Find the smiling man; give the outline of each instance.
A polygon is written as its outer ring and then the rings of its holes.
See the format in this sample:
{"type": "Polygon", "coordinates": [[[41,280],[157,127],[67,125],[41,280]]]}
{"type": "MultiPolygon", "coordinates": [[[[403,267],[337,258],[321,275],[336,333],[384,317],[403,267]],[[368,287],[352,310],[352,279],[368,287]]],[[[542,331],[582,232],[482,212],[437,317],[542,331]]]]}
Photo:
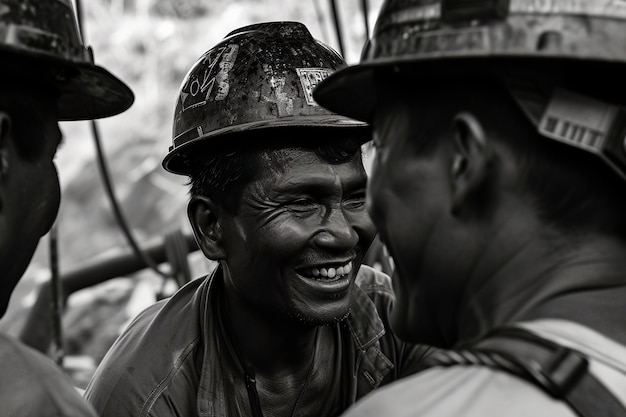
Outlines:
{"type": "Polygon", "coordinates": [[[143,416],[336,416],[361,397],[377,387],[414,371],[428,349],[399,341],[388,329],[388,313],[394,298],[388,277],[360,264],[375,234],[365,208],[366,175],[362,163],[361,146],[368,138],[368,125],[325,111],[312,100],[312,90],[319,81],[345,63],[338,54],[312,38],[305,26],[292,22],[272,22],[237,29],[200,58],[184,80],[175,113],[173,145],[164,160],[166,170],[190,177],[191,193],[188,213],[197,241],[206,257],[220,263],[211,276],[193,281],[170,298],[144,311],[117,341],[100,366],[86,393],[102,417],[143,416]]]}

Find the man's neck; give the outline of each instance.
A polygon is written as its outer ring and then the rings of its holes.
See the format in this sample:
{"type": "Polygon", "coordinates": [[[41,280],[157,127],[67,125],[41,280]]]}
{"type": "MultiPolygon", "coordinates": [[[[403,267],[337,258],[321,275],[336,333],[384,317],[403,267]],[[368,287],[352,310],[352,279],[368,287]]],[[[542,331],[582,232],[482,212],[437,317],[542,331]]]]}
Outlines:
{"type": "MultiPolygon", "coordinates": [[[[247,374],[255,378],[254,388],[259,400],[264,417],[294,416],[303,410],[312,411],[311,406],[317,407],[317,397],[312,404],[310,396],[303,395],[305,390],[324,382],[329,374],[333,372],[333,367],[329,366],[326,373],[317,365],[322,359],[317,357],[318,348],[317,343],[321,337],[328,337],[333,333],[330,327],[306,325],[284,317],[278,313],[260,312],[249,303],[243,300],[231,289],[224,288],[224,309],[222,317],[232,343],[235,348],[233,354],[237,356],[247,374]]],[[[243,396],[253,401],[247,393],[243,396]]],[[[245,391],[243,385],[239,389],[245,391]]]]}
{"type": "Polygon", "coordinates": [[[230,327],[233,338],[232,343],[236,343],[242,361],[248,366],[252,367],[257,375],[270,379],[289,378],[290,375],[299,374],[310,364],[310,360],[314,354],[317,326],[304,324],[277,312],[260,311],[252,305],[239,297],[233,290],[226,287],[224,293],[224,304],[227,311],[223,316],[228,322],[223,324],[230,327]]]}
{"type": "MultiPolygon", "coordinates": [[[[626,280],[621,272],[626,269],[626,245],[609,237],[598,235],[579,237],[553,235],[549,237],[540,229],[536,233],[528,233],[525,238],[500,240],[496,237],[491,248],[498,248],[492,252],[486,251],[474,272],[470,281],[463,306],[460,311],[459,334],[461,340],[465,341],[480,337],[493,328],[525,320],[556,317],[579,322],[597,328],[600,321],[593,314],[626,314],[626,307],[612,295],[620,291],[623,296],[626,289],[626,280]],[[605,289],[606,297],[598,296],[605,289]]],[[[626,329],[604,328],[610,338],[616,332],[623,333],[626,329]]],[[[613,320],[617,324],[623,321],[613,320]]]]}

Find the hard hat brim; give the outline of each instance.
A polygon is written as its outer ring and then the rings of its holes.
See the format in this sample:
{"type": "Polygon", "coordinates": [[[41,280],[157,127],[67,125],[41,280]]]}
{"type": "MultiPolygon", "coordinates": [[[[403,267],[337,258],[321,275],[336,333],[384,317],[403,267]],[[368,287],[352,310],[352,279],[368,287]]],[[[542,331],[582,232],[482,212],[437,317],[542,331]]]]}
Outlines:
{"type": "Polygon", "coordinates": [[[256,132],[269,129],[319,129],[339,131],[349,130],[363,131],[363,144],[369,140],[367,132],[369,128],[368,124],[340,115],[310,115],[308,116],[298,116],[239,124],[213,131],[206,134],[187,141],[171,150],[165,157],[162,163],[164,169],[174,174],[189,175],[189,169],[185,156],[191,153],[200,145],[220,143],[224,139],[231,139],[244,137],[248,139],[256,132]],[[211,142],[207,142],[207,138],[214,138],[211,142]]]}
{"type": "Polygon", "coordinates": [[[59,99],[58,116],[59,120],[83,120],[105,118],[119,114],[130,108],[134,101],[134,95],[131,89],[123,82],[104,68],[97,66],[79,66],[79,76],[62,87],[59,99]]]}
{"type": "Polygon", "coordinates": [[[45,85],[56,90],[58,95],[57,110],[58,121],[88,120],[108,117],[124,112],[134,103],[134,95],[131,89],[122,81],[102,67],[86,62],[73,62],[38,53],[30,53],[26,51],[3,47],[0,52],[3,62],[3,67],[0,71],[3,75],[7,74],[10,79],[18,79],[34,88],[38,85],[45,85]]]}
{"type": "Polygon", "coordinates": [[[318,85],[313,94],[317,103],[331,111],[361,121],[370,122],[378,99],[376,82],[377,72],[410,67],[416,75],[416,82],[427,84],[429,77],[437,78],[469,76],[485,74],[490,70],[506,66],[514,68],[522,64],[529,68],[535,66],[538,73],[544,68],[558,68],[566,78],[565,82],[587,90],[592,90],[610,101],[615,101],[626,96],[626,89],[620,76],[626,68],[626,63],[607,60],[544,56],[504,55],[465,56],[464,55],[427,58],[406,57],[381,59],[347,67],[332,74],[318,85]]]}

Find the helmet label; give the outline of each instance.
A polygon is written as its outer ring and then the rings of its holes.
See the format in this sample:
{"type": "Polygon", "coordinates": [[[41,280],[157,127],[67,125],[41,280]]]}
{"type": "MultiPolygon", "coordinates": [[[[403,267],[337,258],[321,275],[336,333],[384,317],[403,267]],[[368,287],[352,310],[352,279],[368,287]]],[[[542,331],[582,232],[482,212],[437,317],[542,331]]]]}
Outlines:
{"type": "MultiPolygon", "coordinates": [[[[626,0],[509,0],[508,12],[516,14],[581,14],[611,17],[622,17],[626,16],[626,0]]],[[[440,19],[442,12],[440,3],[421,5],[398,10],[392,13],[386,18],[388,24],[399,25],[440,19]]]]}
{"type": "Polygon", "coordinates": [[[525,0],[510,0],[510,12],[515,13],[550,14],[581,14],[612,17],[619,16],[626,16],[626,1],[622,0],[525,0]]]}
{"type": "Polygon", "coordinates": [[[303,89],[306,101],[309,105],[318,106],[318,104],[314,101],[313,96],[313,91],[317,85],[331,74],[333,70],[325,68],[296,68],[296,70],[301,82],[302,88],[303,89]]]}
{"type": "Polygon", "coordinates": [[[582,149],[596,153],[600,152],[609,133],[614,120],[617,114],[617,107],[557,87],[546,109],[539,126],[539,132],[543,135],[582,149]]]}
{"type": "Polygon", "coordinates": [[[544,136],[597,155],[626,181],[626,114],[617,106],[560,88],[555,89],[538,127],[538,132],[544,136]]]}
{"type": "Polygon", "coordinates": [[[466,53],[469,51],[486,54],[490,51],[490,39],[486,28],[482,27],[470,27],[468,28],[452,29],[435,32],[431,32],[407,31],[404,35],[403,41],[377,45],[378,51],[376,52],[385,56],[396,55],[402,55],[412,53],[418,53],[422,55],[438,55],[442,53],[466,53]]]}

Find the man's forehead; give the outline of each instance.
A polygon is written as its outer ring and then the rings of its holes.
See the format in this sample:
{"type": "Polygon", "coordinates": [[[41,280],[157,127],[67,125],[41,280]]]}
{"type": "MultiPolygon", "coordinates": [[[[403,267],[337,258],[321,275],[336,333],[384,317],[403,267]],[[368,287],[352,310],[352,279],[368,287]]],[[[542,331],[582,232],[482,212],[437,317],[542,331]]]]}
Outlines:
{"type": "Polygon", "coordinates": [[[281,182],[289,182],[291,178],[297,178],[299,182],[305,182],[309,178],[313,181],[322,181],[326,178],[331,178],[346,176],[362,176],[366,180],[366,175],[360,158],[351,158],[342,163],[330,162],[321,157],[314,149],[295,147],[284,147],[286,148],[272,149],[265,150],[259,153],[260,165],[259,179],[272,174],[281,178],[281,182]]]}
{"type": "Polygon", "coordinates": [[[273,168],[282,168],[293,164],[306,163],[306,161],[312,161],[318,158],[317,157],[313,149],[300,147],[282,147],[278,148],[269,148],[260,152],[260,159],[273,168]]]}
{"type": "Polygon", "coordinates": [[[325,162],[321,163],[321,160],[312,149],[291,147],[285,148],[278,148],[262,150],[259,154],[259,166],[258,179],[273,177],[296,176],[303,172],[309,172],[307,173],[329,171],[329,163],[325,162]]]}

